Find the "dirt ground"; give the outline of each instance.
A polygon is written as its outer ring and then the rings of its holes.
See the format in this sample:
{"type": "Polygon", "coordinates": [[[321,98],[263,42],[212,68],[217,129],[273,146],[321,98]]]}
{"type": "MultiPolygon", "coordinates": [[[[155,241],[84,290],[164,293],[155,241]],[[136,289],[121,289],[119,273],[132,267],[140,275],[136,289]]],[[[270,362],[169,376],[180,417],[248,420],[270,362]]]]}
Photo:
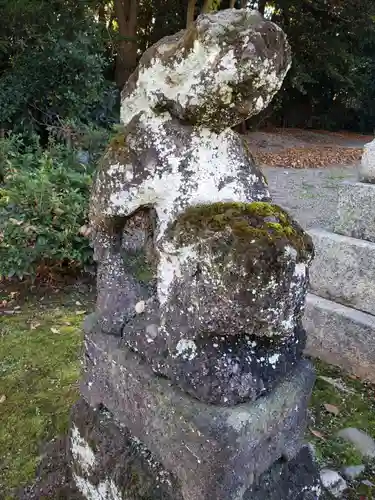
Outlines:
{"type": "Polygon", "coordinates": [[[332,132],[312,130],[274,128],[265,130],[247,133],[245,137],[250,149],[260,166],[264,165],[287,168],[323,168],[335,165],[357,165],[362,155],[364,145],[372,140],[374,136],[369,136],[348,132],[332,132]]]}

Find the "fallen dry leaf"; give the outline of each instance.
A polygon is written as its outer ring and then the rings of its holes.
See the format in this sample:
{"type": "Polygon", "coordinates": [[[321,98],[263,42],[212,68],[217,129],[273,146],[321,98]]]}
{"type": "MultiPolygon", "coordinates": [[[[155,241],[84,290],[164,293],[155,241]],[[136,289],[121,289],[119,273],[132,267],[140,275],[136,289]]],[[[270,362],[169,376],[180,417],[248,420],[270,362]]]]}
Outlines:
{"type": "Polygon", "coordinates": [[[4,394],[0,396],[0,404],[4,403],[6,399],[6,397],[4,394]]]}
{"type": "Polygon", "coordinates": [[[78,310],[74,312],[76,313],[74,314],[79,315],[84,315],[86,312],[86,310],[78,310]]]}
{"type": "Polygon", "coordinates": [[[327,412],[332,414],[336,416],[340,413],[340,409],[336,406],[328,403],[326,403],[323,405],[327,412]]]}
{"type": "Polygon", "coordinates": [[[30,325],[30,330],[34,330],[38,328],[40,325],[41,324],[37,322],[33,323],[33,321],[30,325]]]}
{"type": "Polygon", "coordinates": [[[317,168],[328,167],[334,165],[350,165],[358,163],[363,155],[363,148],[350,148],[339,146],[313,146],[311,147],[303,147],[289,148],[282,151],[272,152],[252,151],[257,163],[270,166],[288,168],[317,168]]]}
{"type": "Polygon", "coordinates": [[[312,434],[316,437],[320,439],[325,440],[325,438],[322,433],[317,430],[313,429],[309,428],[311,429],[309,429],[312,434]]]}
{"type": "Polygon", "coordinates": [[[52,333],[57,334],[61,333],[60,332],[60,330],[58,328],[52,327],[50,329],[52,333]]]}

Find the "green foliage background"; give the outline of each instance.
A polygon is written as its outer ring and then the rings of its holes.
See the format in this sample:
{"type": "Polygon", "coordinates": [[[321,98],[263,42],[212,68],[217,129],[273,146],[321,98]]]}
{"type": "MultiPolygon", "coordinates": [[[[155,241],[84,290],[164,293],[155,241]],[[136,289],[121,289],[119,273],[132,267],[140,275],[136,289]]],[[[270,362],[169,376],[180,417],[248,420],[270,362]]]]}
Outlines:
{"type": "Polygon", "coordinates": [[[42,148],[37,139],[27,146],[19,135],[0,142],[3,176],[3,181],[0,191],[0,278],[22,277],[29,276],[33,278],[45,268],[71,272],[91,264],[92,252],[81,229],[85,222],[93,168],[92,164],[85,165],[79,162],[74,152],[56,143],[49,144],[48,148],[42,148]]]}

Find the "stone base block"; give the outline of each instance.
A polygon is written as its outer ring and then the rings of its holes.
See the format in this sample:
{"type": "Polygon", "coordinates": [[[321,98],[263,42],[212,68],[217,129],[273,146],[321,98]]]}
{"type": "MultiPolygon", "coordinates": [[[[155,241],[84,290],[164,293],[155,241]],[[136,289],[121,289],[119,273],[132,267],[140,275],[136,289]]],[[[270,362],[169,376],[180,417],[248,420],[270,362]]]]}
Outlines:
{"type": "Polygon", "coordinates": [[[363,379],[375,382],[375,317],[311,294],[308,294],[306,301],[304,323],[307,333],[307,344],[306,353],[340,367],[353,374],[363,379]]]}
{"type": "Polygon", "coordinates": [[[96,334],[86,339],[86,357],[85,378],[81,387],[82,394],[92,408],[105,407],[120,426],[124,427],[149,450],[152,455],[180,486],[181,496],[184,500],[220,500],[243,499],[245,493],[259,476],[270,468],[274,462],[283,457],[287,460],[293,459],[300,450],[306,423],[307,406],[315,376],[311,364],[305,360],[299,363],[291,374],[272,392],[252,403],[241,404],[234,407],[227,407],[205,404],[193,398],[172,385],[167,379],[156,377],[148,365],[144,363],[133,353],[118,345],[118,339],[109,335],[96,334]]]}
{"type": "MultiPolygon", "coordinates": [[[[186,498],[197,500],[205,499],[216,500],[215,488],[203,495],[193,491],[183,493],[182,482],[176,479],[155,459],[150,451],[138,440],[132,437],[127,429],[118,425],[106,409],[102,407],[94,411],[82,398],[73,409],[70,437],[70,459],[73,478],[84,499],[111,500],[181,500],[186,498]]],[[[311,500],[319,498],[319,478],[316,467],[307,447],[303,447],[292,461],[278,460],[271,468],[256,479],[251,487],[241,492],[235,497],[228,493],[228,498],[236,498],[246,500],[311,500]]],[[[221,482],[222,478],[218,475],[217,482],[221,482]]]]}
{"type": "Polygon", "coordinates": [[[335,301],[347,306],[375,315],[375,243],[369,242],[335,234],[322,230],[311,230],[310,234],[314,242],[316,255],[310,269],[310,287],[312,292],[327,299],[335,301]]]}
{"type": "Polygon", "coordinates": [[[375,184],[370,184],[358,182],[343,182],[339,190],[338,213],[334,227],[336,233],[373,242],[375,243],[375,219],[374,214],[375,192],[375,184]]]}

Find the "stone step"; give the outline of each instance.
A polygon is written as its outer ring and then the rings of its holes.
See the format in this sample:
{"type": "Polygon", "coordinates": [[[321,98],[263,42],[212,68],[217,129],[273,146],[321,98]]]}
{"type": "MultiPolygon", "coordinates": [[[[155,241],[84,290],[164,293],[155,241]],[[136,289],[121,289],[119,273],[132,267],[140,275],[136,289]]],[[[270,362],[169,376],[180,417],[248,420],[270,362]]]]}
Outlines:
{"type": "Polygon", "coordinates": [[[344,236],[318,229],[309,231],[315,246],[315,257],[310,269],[310,290],[316,294],[327,299],[333,300],[347,306],[375,315],[375,243],[344,236]]]}
{"type": "Polygon", "coordinates": [[[304,326],[307,332],[307,341],[306,354],[319,358],[328,363],[338,366],[351,373],[363,379],[375,382],[375,317],[317,296],[313,294],[307,294],[304,321],[304,326]]]}
{"type": "Polygon", "coordinates": [[[334,226],[334,230],[336,233],[373,242],[375,242],[375,184],[370,184],[359,182],[343,182],[340,187],[338,197],[338,211],[334,226]]]}

